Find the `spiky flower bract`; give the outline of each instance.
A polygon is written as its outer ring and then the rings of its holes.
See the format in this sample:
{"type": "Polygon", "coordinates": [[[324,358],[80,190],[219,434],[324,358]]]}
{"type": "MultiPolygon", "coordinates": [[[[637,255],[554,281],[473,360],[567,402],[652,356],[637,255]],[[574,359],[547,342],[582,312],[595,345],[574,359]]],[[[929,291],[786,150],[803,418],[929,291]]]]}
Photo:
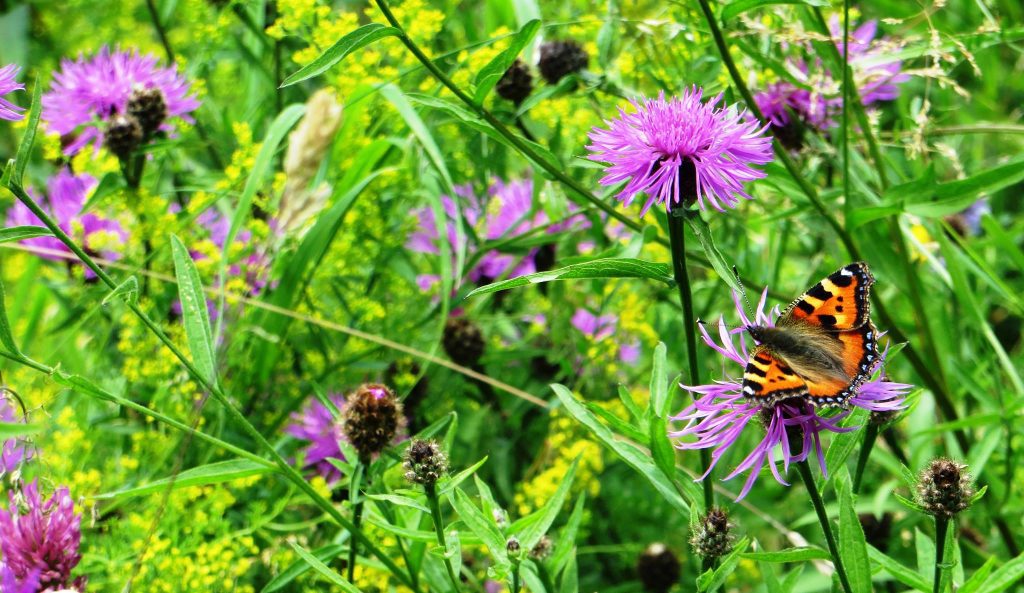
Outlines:
{"type": "MultiPolygon", "coordinates": [[[[855,427],[843,427],[838,423],[850,413],[848,409],[831,416],[819,415],[817,408],[803,399],[787,399],[768,406],[749,401],[742,394],[742,379],[725,378],[712,384],[682,387],[694,394],[695,401],[672,419],[686,424],[682,429],[670,432],[669,436],[678,440],[676,447],[682,449],[713,449],[711,465],[700,479],[704,479],[730,449],[736,445],[752,420],[759,420],[766,432],[758,444],[724,479],[731,479],[748,470],[749,475],[736,500],[744,498],[749,492],[766,463],[779,484],[789,485],[776,466],[781,460],[784,473],[790,464],[804,461],[813,455],[817,457],[822,475],[828,475],[821,440],[823,433],[851,432],[855,427]]],[[[719,343],[714,340],[702,324],[700,328],[704,342],[742,373],[750,357],[744,328],[754,325],[774,326],[780,314],[777,306],[766,314],[765,305],[768,292],[766,288],[758,304],[753,321],[746,315],[740,295],[734,293],[734,303],[742,324],[730,331],[723,318],[719,325],[719,343]]],[[[863,384],[849,401],[851,405],[871,411],[899,410],[904,406],[905,395],[911,386],[888,381],[881,371],[863,384]]]]}
{"type": "Polygon", "coordinates": [[[729,520],[726,510],[719,508],[711,508],[705,514],[693,528],[690,541],[695,553],[706,558],[718,558],[727,554],[732,550],[733,540],[731,533],[732,525],[729,520]]]}
{"type": "Polygon", "coordinates": [[[80,560],[81,518],[75,511],[74,504],[67,487],[59,487],[48,500],[44,501],[40,496],[37,483],[33,481],[19,490],[12,490],[9,494],[10,505],[7,510],[0,509],[0,549],[5,567],[13,574],[13,580],[23,585],[26,580],[37,579],[39,588],[46,591],[73,587],[80,590],[85,581],[82,577],[72,580],[71,573],[80,560]]]}
{"type": "Polygon", "coordinates": [[[384,450],[397,436],[404,423],[402,405],[390,388],[381,384],[364,384],[349,396],[343,411],[343,431],[348,440],[357,451],[361,461],[366,462],[384,450]]]}
{"type": "MultiPolygon", "coordinates": [[[[75,135],[64,149],[65,154],[73,155],[93,142],[97,148],[105,143],[107,123],[116,115],[127,116],[129,101],[137,89],[147,90],[158,89],[163,97],[163,110],[167,117],[178,117],[189,123],[193,121],[189,114],[199,107],[200,103],[194,95],[190,95],[190,84],[177,70],[177,66],[159,67],[157,57],[132,51],[111,50],[106,45],[88,59],[81,54],[77,60],[62,59],[60,71],[54,73],[52,88],[42,96],[42,117],[49,130],[62,136],[75,135]]],[[[165,121],[158,128],[166,132],[173,130],[173,126],[165,121]]]]}
{"type": "Polygon", "coordinates": [[[967,471],[967,466],[952,460],[940,458],[932,461],[926,469],[921,472],[917,487],[917,493],[918,499],[925,511],[934,516],[950,518],[967,509],[974,494],[974,489],[971,483],[971,477],[967,471]]]}
{"type": "Polygon", "coordinates": [[[702,210],[711,207],[720,211],[736,207],[741,198],[751,199],[744,186],[747,182],[764,177],[764,173],[752,166],[766,164],[772,160],[771,138],[764,134],[766,128],[746,112],[733,106],[721,107],[722,94],[704,103],[701,88],[694,87],[668,100],[662,92],[657,99],[632,100],[633,113],[620,109],[618,118],[605,122],[609,129],[596,128],[590,132],[589,159],[610,164],[600,182],[603,186],[628,182],[616,196],[628,206],[641,192],[647,196],[641,216],[656,203],[669,208],[690,206],[694,200],[702,210]]]}
{"type": "Polygon", "coordinates": [[[405,470],[405,478],[411,482],[421,484],[425,486],[433,486],[448,470],[448,460],[444,452],[436,442],[416,439],[410,445],[405,452],[403,466],[405,470]]]}
{"type": "Polygon", "coordinates": [[[19,66],[11,64],[0,68],[0,119],[12,121],[20,120],[24,109],[9,101],[5,96],[15,91],[24,90],[24,85],[17,82],[16,78],[20,70],[19,66]]]}
{"type": "MultiPolygon", "coordinates": [[[[341,472],[329,459],[346,460],[339,445],[340,441],[346,440],[342,426],[341,417],[335,417],[334,413],[314,396],[300,412],[296,412],[291,415],[291,423],[285,429],[286,433],[308,443],[303,449],[305,467],[324,477],[328,484],[335,484],[342,478],[341,472]]],[[[339,411],[344,408],[346,400],[342,394],[331,394],[327,397],[339,411]]]]}

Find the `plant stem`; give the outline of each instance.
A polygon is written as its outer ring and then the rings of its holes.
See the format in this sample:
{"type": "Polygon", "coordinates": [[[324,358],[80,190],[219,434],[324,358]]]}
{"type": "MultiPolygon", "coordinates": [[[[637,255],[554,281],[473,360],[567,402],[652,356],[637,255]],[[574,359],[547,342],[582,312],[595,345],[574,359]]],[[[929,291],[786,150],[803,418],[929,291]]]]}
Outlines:
{"type": "Polygon", "coordinates": [[[810,470],[809,461],[805,460],[795,464],[807,489],[824,533],[832,560],[844,591],[848,593],[853,592],[844,567],[825,507],[810,470]]]}
{"type": "MultiPolygon", "coordinates": [[[[353,526],[355,531],[360,531],[363,508],[363,497],[359,495],[361,476],[368,466],[367,462],[360,458],[356,462],[350,477],[349,498],[354,504],[353,526]]],[[[354,532],[350,542],[347,572],[349,581],[354,583],[354,573],[357,560],[357,544],[354,532]]]]}
{"type": "Polygon", "coordinates": [[[520,563],[517,561],[513,561],[512,578],[512,586],[511,593],[519,593],[520,589],[520,563]]]}
{"type": "Polygon", "coordinates": [[[866,466],[867,460],[873,448],[879,433],[879,427],[874,423],[869,420],[866,428],[863,442],[860,450],[852,486],[852,490],[853,494],[858,494],[862,480],[863,473],[866,466]]]}
{"type": "Polygon", "coordinates": [[[452,592],[458,591],[461,587],[458,577],[456,575],[450,559],[447,555],[447,546],[444,531],[444,524],[435,484],[424,485],[424,488],[430,508],[436,536],[438,543],[442,549],[442,554],[447,571],[453,587],[452,592]]]}
{"type": "MultiPolygon", "coordinates": [[[[697,356],[696,319],[694,315],[692,293],[686,263],[685,238],[685,217],[690,216],[699,216],[699,212],[693,212],[682,207],[668,211],[668,222],[674,277],[683,311],[684,334],[686,338],[690,385],[701,385],[700,372],[697,356]]],[[[710,475],[702,481],[705,510],[710,510],[714,505],[713,482],[710,475]]],[[[700,449],[703,470],[710,466],[710,450],[700,449]]]]}
{"type": "Polygon", "coordinates": [[[942,573],[942,565],[944,561],[945,544],[949,523],[949,518],[941,515],[935,515],[935,522],[936,533],[935,542],[935,562],[933,578],[933,593],[942,593],[941,579],[942,573]]]}

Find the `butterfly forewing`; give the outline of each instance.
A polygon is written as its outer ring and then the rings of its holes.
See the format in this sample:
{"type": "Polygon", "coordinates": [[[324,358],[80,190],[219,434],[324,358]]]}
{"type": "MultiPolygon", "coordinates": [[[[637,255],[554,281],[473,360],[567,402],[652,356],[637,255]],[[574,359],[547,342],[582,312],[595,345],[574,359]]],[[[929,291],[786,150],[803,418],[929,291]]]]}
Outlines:
{"type": "Polygon", "coordinates": [[[761,403],[769,404],[777,400],[807,396],[808,390],[804,379],[784,362],[774,355],[764,346],[756,346],[752,352],[744,373],[744,377],[742,389],[744,396],[751,400],[761,403]]]}
{"type": "Polygon", "coordinates": [[[856,262],[843,267],[818,283],[793,302],[780,317],[779,324],[784,325],[787,321],[800,320],[817,325],[830,330],[849,330],[861,327],[869,319],[869,290],[874,281],[866,263],[856,262]]]}

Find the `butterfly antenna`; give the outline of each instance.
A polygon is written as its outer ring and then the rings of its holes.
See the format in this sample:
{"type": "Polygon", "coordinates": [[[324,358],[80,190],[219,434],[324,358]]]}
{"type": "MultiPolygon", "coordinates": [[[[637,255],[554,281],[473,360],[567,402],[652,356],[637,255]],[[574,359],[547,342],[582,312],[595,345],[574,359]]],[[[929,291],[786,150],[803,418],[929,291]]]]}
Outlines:
{"type": "Polygon", "coordinates": [[[753,319],[753,309],[750,303],[747,292],[738,271],[738,268],[734,265],[732,268],[735,280],[740,288],[740,290],[745,310],[749,318],[753,319]]]}

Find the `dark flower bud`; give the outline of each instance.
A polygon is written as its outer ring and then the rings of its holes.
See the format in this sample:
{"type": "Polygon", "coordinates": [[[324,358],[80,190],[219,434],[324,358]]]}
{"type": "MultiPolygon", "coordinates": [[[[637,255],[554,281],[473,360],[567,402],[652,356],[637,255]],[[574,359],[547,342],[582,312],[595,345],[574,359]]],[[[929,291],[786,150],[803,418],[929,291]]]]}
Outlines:
{"type": "Polygon", "coordinates": [[[431,487],[439,478],[446,474],[448,467],[447,457],[438,444],[432,441],[416,439],[410,445],[406,451],[403,466],[406,470],[405,476],[408,481],[431,487]]]}
{"type": "Polygon", "coordinates": [[[902,410],[889,410],[885,411],[872,411],[869,415],[869,422],[875,426],[882,428],[887,426],[898,418],[902,412],[902,410]]]}
{"type": "Polygon", "coordinates": [[[369,460],[372,456],[379,453],[392,442],[403,423],[402,406],[389,388],[380,384],[363,384],[348,399],[343,412],[343,432],[364,462],[369,460]]]}
{"type": "Polygon", "coordinates": [[[970,483],[970,476],[965,470],[966,466],[948,459],[939,459],[932,461],[928,467],[920,474],[917,488],[919,502],[930,515],[951,518],[968,507],[974,491],[970,483]]]}
{"type": "Polygon", "coordinates": [[[134,116],[115,115],[109,120],[105,133],[105,147],[113,154],[122,160],[128,157],[141,144],[143,137],[143,130],[138,120],[134,116]]]}
{"type": "Polygon", "coordinates": [[[453,362],[463,366],[472,367],[476,366],[483,354],[485,347],[485,341],[481,331],[472,321],[463,317],[449,318],[446,323],[442,339],[444,349],[453,362]]]}
{"type": "Polygon", "coordinates": [[[890,512],[885,512],[879,519],[870,513],[859,514],[858,518],[864,532],[867,542],[884,553],[888,548],[893,519],[893,514],[890,512]]]}
{"type": "Polygon", "coordinates": [[[638,557],[636,569],[644,590],[650,593],[667,593],[680,579],[680,564],[675,554],[664,544],[656,542],[649,545],[638,557]]]}
{"type": "Polygon", "coordinates": [[[521,104],[529,95],[532,91],[533,85],[532,77],[526,64],[517,58],[499,80],[495,87],[495,92],[501,97],[512,102],[517,105],[521,104]]]}
{"type": "Polygon", "coordinates": [[[694,528],[691,537],[690,542],[694,550],[698,555],[709,558],[716,558],[726,555],[732,550],[733,540],[730,531],[732,526],[728,520],[728,516],[725,510],[720,508],[711,508],[694,528]]]}
{"type": "Polygon", "coordinates": [[[521,549],[521,545],[518,539],[514,535],[507,540],[506,549],[509,555],[518,555],[521,549]]]}
{"type": "Polygon", "coordinates": [[[529,557],[535,560],[542,560],[550,556],[553,548],[553,542],[547,535],[543,535],[536,545],[530,550],[529,557]]]}
{"type": "Polygon", "coordinates": [[[126,110],[128,115],[136,118],[140,124],[144,137],[150,137],[156,132],[166,119],[168,115],[168,111],[165,99],[161,90],[155,87],[151,88],[136,87],[132,92],[128,100],[126,110]]]}
{"type": "Polygon", "coordinates": [[[579,43],[569,40],[567,41],[555,41],[544,43],[540,48],[540,57],[538,63],[538,67],[542,75],[549,84],[555,84],[567,75],[579,72],[587,67],[589,60],[589,55],[579,43]]]}

